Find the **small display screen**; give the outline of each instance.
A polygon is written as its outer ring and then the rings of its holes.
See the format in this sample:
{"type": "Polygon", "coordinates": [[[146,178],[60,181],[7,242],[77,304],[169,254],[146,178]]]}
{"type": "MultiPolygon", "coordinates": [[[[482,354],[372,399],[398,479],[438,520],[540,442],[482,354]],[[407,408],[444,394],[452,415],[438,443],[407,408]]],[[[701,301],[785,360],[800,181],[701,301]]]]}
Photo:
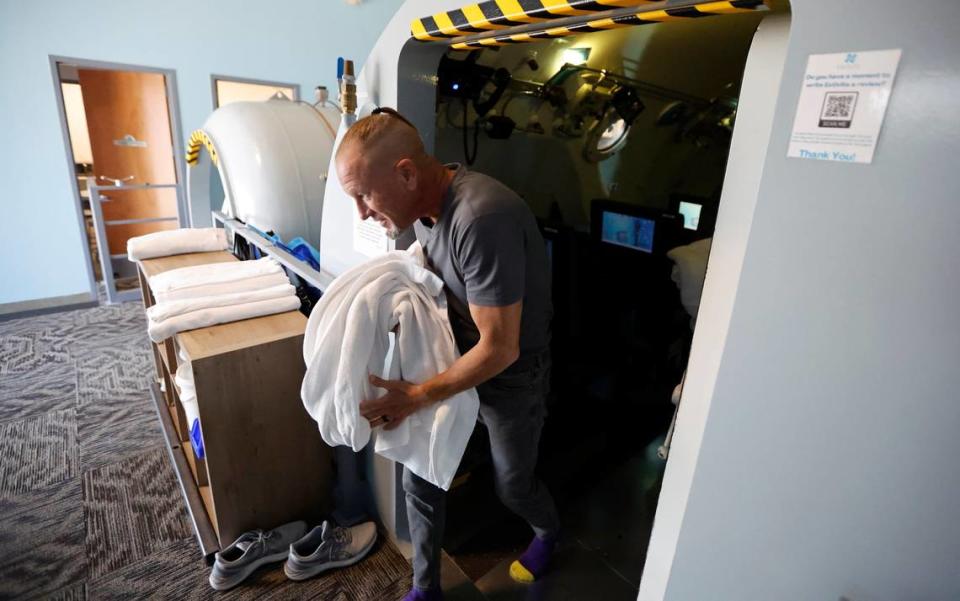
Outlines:
{"type": "Polygon", "coordinates": [[[602,215],[602,222],[601,241],[649,253],[653,251],[655,220],[605,211],[602,215]]]}
{"type": "Polygon", "coordinates": [[[679,212],[683,217],[683,228],[696,231],[699,227],[699,223],[702,207],[700,204],[691,202],[681,201],[679,204],[679,212]]]}

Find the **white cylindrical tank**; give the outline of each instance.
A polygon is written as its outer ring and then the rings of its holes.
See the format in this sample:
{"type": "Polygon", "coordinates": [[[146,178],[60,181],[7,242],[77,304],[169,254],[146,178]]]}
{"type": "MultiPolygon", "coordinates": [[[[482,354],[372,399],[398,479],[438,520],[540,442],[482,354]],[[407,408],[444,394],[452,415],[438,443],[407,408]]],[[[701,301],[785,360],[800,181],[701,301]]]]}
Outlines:
{"type": "Polygon", "coordinates": [[[274,98],[264,102],[236,102],[218,108],[207,120],[202,129],[192,135],[188,159],[192,165],[190,191],[191,213],[194,217],[216,206],[217,199],[211,199],[210,175],[195,171],[217,170],[224,194],[223,212],[263,231],[273,231],[285,241],[300,236],[319,248],[321,219],[326,179],[340,117],[339,112],[331,107],[314,107],[306,103],[274,98]],[[201,144],[210,152],[203,160],[199,157],[201,144]]]}

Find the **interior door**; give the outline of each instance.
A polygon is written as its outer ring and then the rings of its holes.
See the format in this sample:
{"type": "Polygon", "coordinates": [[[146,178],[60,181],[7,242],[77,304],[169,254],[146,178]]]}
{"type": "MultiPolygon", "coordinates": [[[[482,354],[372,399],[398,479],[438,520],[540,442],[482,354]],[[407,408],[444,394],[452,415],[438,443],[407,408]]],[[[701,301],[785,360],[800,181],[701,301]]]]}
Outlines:
{"type": "MultiPolygon", "coordinates": [[[[121,180],[128,185],[156,185],[177,183],[165,80],[164,75],[156,73],[87,69],[79,69],[79,75],[93,158],[93,169],[100,185],[108,183],[103,178],[121,180]]],[[[175,220],[133,223],[114,223],[110,222],[178,216],[176,188],[127,190],[119,188],[105,192],[102,207],[110,255],[125,254],[127,238],[178,227],[175,220]]]]}

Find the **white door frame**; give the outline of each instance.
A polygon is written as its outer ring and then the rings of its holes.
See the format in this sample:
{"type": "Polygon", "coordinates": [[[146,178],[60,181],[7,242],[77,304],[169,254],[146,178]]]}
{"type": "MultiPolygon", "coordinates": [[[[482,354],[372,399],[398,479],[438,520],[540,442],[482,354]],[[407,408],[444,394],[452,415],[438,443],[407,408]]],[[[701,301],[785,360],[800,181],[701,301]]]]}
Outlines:
{"type": "Polygon", "coordinates": [[[179,106],[179,98],[175,70],[163,68],[85,59],[50,54],[49,59],[61,129],[64,141],[65,155],[70,173],[78,226],[83,244],[82,250],[89,283],[90,299],[95,302],[98,297],[96,280],[94,274],[78,181],[74,174],[75,164],[67,122],[59,68],[60,64],[74,65],[80,68],[157,73],[164,75],[173,150],[173,157],[177,182],[177,200],[178,218],[180,227],[186,227],[188,220],[188,209],[185,189],[186,173],[185,156],[179,106]]]}

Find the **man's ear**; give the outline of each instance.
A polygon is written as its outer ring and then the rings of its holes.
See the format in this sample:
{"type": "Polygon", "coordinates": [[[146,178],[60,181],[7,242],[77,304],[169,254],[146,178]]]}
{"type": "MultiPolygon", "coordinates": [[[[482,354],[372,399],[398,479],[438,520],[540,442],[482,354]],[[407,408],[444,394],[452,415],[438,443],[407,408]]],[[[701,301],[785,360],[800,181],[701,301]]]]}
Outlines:
{"type": "Polygon", "coordinates": [[[418,174],[415,162],[408,158],[404,158],[397,162],[394,168],[396,172],[404,183],[405,186],[408,191],[416,191],[418,174]]]}

